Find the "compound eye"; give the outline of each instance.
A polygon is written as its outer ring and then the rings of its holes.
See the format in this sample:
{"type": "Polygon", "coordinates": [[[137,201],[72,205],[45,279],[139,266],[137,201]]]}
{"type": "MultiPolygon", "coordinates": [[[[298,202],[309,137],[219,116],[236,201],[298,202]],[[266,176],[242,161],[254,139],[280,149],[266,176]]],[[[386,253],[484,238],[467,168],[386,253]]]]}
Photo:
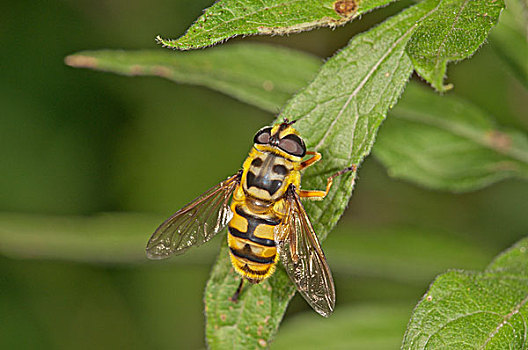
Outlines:
{"type": "Polygon", "coordinates": [[[272,128],[271,127],[267,127],[258,131],[254,138],[254,143],[257,144],[268,144],[270,140],[271,136],[271,132],[272,128]]]}
{"type": "Polygon", "coordinates": [[[279,148],[288,153],[295,156],[303,157],[306,153],[306,148],[304,142],[301,138],[294,134],[289,134],[279,141],[279,148]]]}

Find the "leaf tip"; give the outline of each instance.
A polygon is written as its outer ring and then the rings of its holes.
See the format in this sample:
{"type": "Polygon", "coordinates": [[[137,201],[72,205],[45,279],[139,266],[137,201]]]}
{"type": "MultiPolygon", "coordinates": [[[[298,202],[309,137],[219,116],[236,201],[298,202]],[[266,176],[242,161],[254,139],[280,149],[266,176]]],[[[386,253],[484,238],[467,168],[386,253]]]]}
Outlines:
{"type": "Polygon", "coordinates": [[[445,85],[442,83],[438,84],[434,84],[433,86],[437,91],[442,93],[447,92],[453,89],[454,87],[455,86],[451,83],[445,85]]]}
{"type": "Polygon", "coordinates": [[[507,134],[503,132],[496,130],[491,130],[486,133],[485,138],[489,146],[499,152],[504,153],[508,151],[512,147],[512,142],[511,137],[507,134]]]}
{"type": "Polygon", "coordinates": [[[69,55],[64,58],[64,63],[69,66],[79,68],[95,68],[97,64],[97,59],[93,57],[86,56],[82,55],[74,54],[73,55],[69,55]]]}
{"type": "Polygon", "coordinates": [[[164,39],[159,35],[158,34],[155,38],[155,42],[160,45],[162,45],[162,47],[167,47],[169,45],[169,41],[164,39]]]}
{"type": "Polygon", "coordinates": [[[183,47],[177,43],[177,40],[164,39],[159,35],[157,35],[155,39],[156,43],[160,45],[164,48],[167,48],[175,50],[184,50],[187,49],[183,47]]]}

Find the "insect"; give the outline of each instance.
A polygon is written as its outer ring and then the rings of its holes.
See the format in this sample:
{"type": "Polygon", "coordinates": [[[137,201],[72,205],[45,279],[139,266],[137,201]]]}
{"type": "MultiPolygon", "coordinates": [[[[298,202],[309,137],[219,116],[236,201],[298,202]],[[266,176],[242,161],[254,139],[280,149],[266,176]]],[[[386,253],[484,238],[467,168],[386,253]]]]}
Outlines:
{"type": "Polygon", "coordinates": [[[161,259],[184,253],[190,247],[200,245],[210,240],[226,226],[230,258],[235,271],[242,276],[241,281],[232,298],[236,302],[241,292],[244,280],[256,284],[271,276],[280,260],[297,289],[315,311],[326,317],[332,313],[335,305],[335,290],[332,276],[319,242],[300,198],[323,199],[328,193],[335,177],[347,172],[356,170],[355,164],[328,177],[326,190],[300,190],[301,177],[300,172],[321,159],[321,153],[307,151],[303,140],[287,119],[282,123],[259,130],[254,137],[254,144],[240,171],[206,192],[178,211],[159,226],[150,239],[146,247],[147,256],[152,259],[161,259]],[[303,161],[306,155],[311,157],[303,161]]]}

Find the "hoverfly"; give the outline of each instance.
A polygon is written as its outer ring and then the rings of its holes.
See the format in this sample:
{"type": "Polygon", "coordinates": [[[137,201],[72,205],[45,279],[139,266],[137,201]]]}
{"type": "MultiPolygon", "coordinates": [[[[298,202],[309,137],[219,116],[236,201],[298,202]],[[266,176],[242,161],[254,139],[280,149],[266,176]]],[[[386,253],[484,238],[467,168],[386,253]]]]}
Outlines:
{"type": "Polygon", "coordinates": [[[347,172],[357,170],[354,164],[328,177],[326,190],[300,190],[300,171],[321,160],[321,153],[306,151],[305,143],[287,119],[282,123],[260,129],[254,137],[254,144],[240,171],[206,192],[178,211],[159,226],[148,242],[146,252],[149,259],[161,259],[184,253],[189,247],[202,245],[228,225],[227,237],[231,262],[235,270],[242,278],[239,286],[231,299],[236,302],[241,291],[244,280],[256,284],[271,276],[279,259],[299,292],[315,311],[326,317],[332,313],[335,305],[335,289],[331,273],[314,230],[299,198],[322,200],[328,193],[335,177],[347,172]],[[304,156],[311,157],[303,161],[304,156]]]}

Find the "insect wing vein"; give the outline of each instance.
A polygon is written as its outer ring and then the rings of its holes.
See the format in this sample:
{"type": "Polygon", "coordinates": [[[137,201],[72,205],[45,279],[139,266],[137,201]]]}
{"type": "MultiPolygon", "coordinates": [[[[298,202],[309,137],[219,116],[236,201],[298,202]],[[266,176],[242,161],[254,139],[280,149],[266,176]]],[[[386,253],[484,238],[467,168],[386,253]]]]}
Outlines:
{"type": "Polygon", "coordinates": [[[229,206],[229,199],[232,193],[240,181],[241,173],[239,172],[209,190],[178,211],[158,227],[148,242],[146,250],[148,257],[152,259],[162,259],[174,254],[183,254],[190,246],[198,246],[208,241],[212,238],[226,226],[232,216],[229,206]]]}
{"type": "Polygon", "coordinates": [[[316,311],[323,316],[328,317],[333,311],[335,304],[335,289],[332,276],[324,255],[309,219],[299,198],[293,187],[290,187],[286,195],[288,206],[286,217],[276,230],[276,242],[279,250],[280,258],[289,276],[295,284],[298,291],[312,307],[316,311]]]}

